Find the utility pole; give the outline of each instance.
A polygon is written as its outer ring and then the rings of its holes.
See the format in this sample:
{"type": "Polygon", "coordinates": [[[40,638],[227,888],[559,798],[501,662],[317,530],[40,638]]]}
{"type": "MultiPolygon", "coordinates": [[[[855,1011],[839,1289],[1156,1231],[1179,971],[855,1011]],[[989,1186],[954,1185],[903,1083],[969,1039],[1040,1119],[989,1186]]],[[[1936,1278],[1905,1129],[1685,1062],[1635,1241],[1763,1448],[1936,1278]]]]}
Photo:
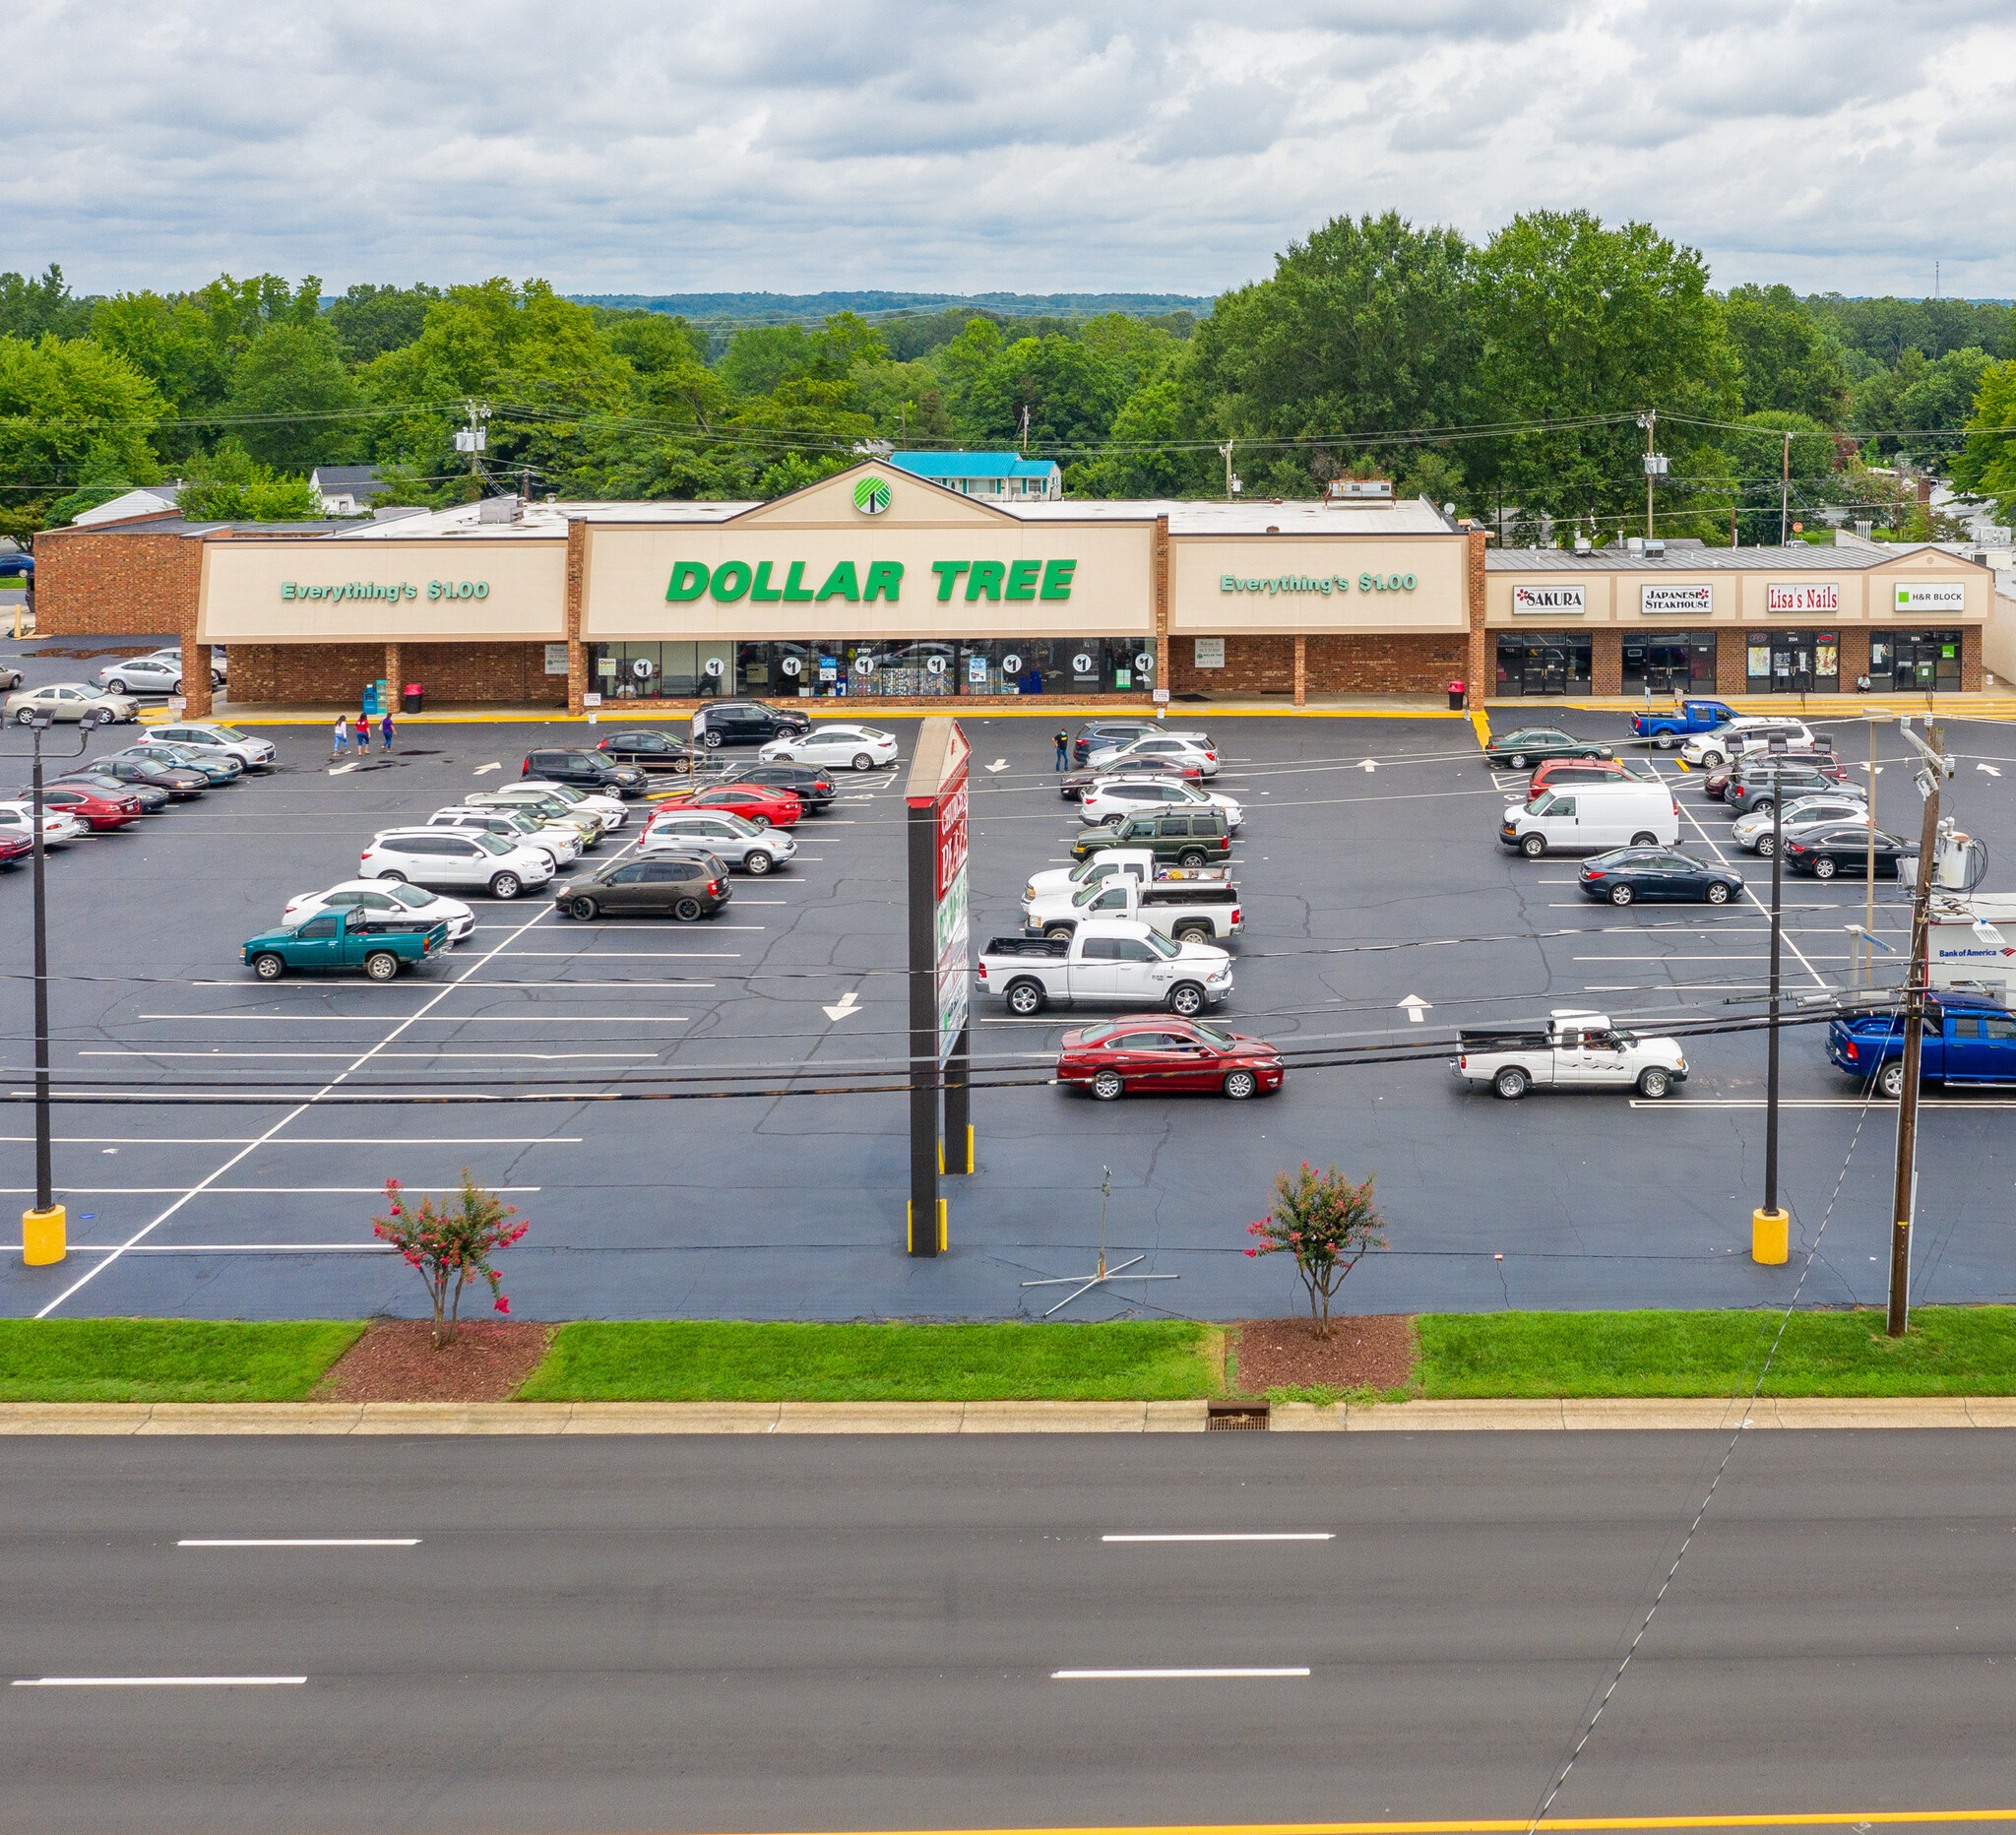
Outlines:
{"type": "Polygon", "coordinates": [[[486,423],[492,411],[488,405],[470,400],[466,404],[469,424],[455,433],[455,447],[458,452],[467,452],[470,457],[470,474],[472,479],[480,479],[480,456],[486,447],[486,423]]]}
{"type": "Polygon", "coordinates": [[[1918,774],[1917,784],[1925,804],[1915,888],[1911,952],[1906,986],[1906,1023],[1893,1182],[1892,1220],[1887,1335],[1902,1338],[1908,1327],[1911,1225],[1915,1206],[1917,1131],[1925,1004],[1929,895],[1936,864],[1941,779],[1953,776],[1954,762],[1945,755],[1938,727],[1927,726],[1928,745],[1910,730],[1909,717],[1900,717],[1900,732],[1926,762],[1918,774]]]}
{"type": "Polygon", "coordinates": [[[1027,402],[1020,409],[1021,436],[1021,452],[1026,458],[1029,433],[1030,411],[1027,402]]]}
{"type": "Polygon", "coordinates": [[[1783,822],[1783,755],[1787,745],[1781,737],[1771,740],[1773,830],[1768,994],[1767,1102],[1763,1206],[1752,1214],[1752,1259],[1760,1264],[1780,1265],[1789,1259],[1789,1214],[1779,1205],[1778,1184],[1780,1122],[1780,1050],[1783,822]]]}
{"type": "Polygon", "coordinates": [[[1784,434],[1781,510],[1781,546],[1787,545],[1789,537],[1789,488],[1791,433],[1788,429],[1784,434]]]}
{"type": "Polygon", "coordinates": [[[1649,540],[1654,535],[1654,484],[1656,477],[1667,475],[1670,469],[1668,458],[1655,450],[1655,435],[1658,412],[1650,410],[1638,415],[1638,424],[1647,432],[1647,446],[1643,461],[1646,486],[1646,536],[1649,540]]]}
{"type": "MultiPolygon", "coordinates": [[[[67,1255],[67,1217],[65,1208],[55,1204],[53,1194],[49,1026],[44,861],[43,736],[53,722],[47,710],[35,710],[29,721],[32,745],[32,788],[30,802],[32,854],[32,961],[33,982],[35,1157],[35,1206],[23,1215],[24,1260],[28,1266],[52,1265],[67,1255]]],[[[72,756],[83,754],[97,718],[89,710],[81,721],[78,746],[72,756]]]]}
{"type": "Polygon", "coordinates": [[[1234,479],[1232,468],[1232,456],[1235,442],[1228,438],[1226,444],[1218,449],[1225,462],[1226,481],[1226,495],[1228,502],[1234,496],[1234,479]]]}

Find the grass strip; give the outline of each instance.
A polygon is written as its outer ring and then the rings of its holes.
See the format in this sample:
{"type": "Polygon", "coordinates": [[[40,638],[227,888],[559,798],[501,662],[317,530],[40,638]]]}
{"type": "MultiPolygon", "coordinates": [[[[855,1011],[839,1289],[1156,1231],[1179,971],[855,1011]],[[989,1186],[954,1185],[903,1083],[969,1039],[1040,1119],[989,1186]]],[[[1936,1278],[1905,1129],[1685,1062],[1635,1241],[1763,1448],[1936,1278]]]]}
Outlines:
{"type": "Polygon", "coordinates": [[[236,1322],[143,1319],[0,1320],[0,1402],[265,1402],[301,1400],[365,1328],[359,1321],[236,1322]]]}
{"type": "Polygon", "coordinates": [[[1223,1333],[1187,1320],[1047,1325],[1022,1324],[845,1324],[660,1321],[628,1323],[581,1322],[562,1327],[546,1360],[520,1392],[519,1399],[548,1401],[710,1400],[774,1401],[1156,1400],[1208,1397],[1223,1386],[1223,1333]]]}
{"type": "MultiPolygon", "coordinates": [[[[1428,1398],[1695,1397],[1747,1393],[1755,1384],[1781,1325],[1778,1311],[1521,1312],[1418,1317],[1423,1391],[1428,1398]]],[[[1889,1339],[1882,1310],[1797,1311],[1789,1322],[1760,1393],[1781,1397],[1885,1397],[2016,1394],[2016,1307],[1917,1308],[1905,1339],[1889,1339]]]]}

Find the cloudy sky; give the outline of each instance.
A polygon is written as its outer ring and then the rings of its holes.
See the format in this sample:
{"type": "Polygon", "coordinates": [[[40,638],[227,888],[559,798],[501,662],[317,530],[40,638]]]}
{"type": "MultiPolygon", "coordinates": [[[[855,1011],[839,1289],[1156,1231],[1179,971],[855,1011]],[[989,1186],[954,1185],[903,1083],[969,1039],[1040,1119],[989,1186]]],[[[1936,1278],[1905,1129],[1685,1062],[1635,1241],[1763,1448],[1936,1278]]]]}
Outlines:
{"type": "Polygon", "coordinates": [[[1708,253],[1719,285],[1782,279],[1802,289],[1928,294],[1938,261],[1945,292],[2016,296],[2016,6],[2009,0],[1684,0],[1545,4],[1539,0],[1277,0],[1263,6],[1094,0],[1047,6],[882,0],[488,0],[251,7],[241,0],[10,0],[0,24],[10,101],[0,172],[0,270],[61,263],[79,290],[196,285],[220,272],[320,273],[327,284],[543,275],[570,292],[839,288],[1212,291],[1269,273],[1275,251],[1332,215],[1391,209],[1481,236],[1520,210],[1585,206],[1607,220],[1642,218],[1708,253]]]}

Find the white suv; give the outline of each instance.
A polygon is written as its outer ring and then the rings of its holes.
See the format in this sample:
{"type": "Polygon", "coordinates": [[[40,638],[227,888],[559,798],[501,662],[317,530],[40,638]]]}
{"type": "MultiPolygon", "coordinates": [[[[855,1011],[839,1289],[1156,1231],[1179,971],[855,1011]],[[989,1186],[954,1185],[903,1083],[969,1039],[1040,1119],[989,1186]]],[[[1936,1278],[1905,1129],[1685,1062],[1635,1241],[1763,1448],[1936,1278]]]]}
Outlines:
{"type": "Polygon", "coordinates": [[[276,759],[276,749],[271,741],[255,737],[227,725],[179,723],[151,728],[136,743],[148,746],[176,746],[202,754],[235,757],[246,769],[271,769],[276,759]]]}
{"type": "Polygon", "coordinates": [[[1206,778],[1218,776],[1220,765],[1217,749],[1207,740],[1199,741],[1171,732],[1158,732],[1136,738],[1124,745],[1095,749],[1086,760],[1089,768],[1096,770],[1123,770],[1142,767],[1165,766],[1206,778]]]}
{"type": "Polygon", "coordinates": [[[585,791],[573,786],[533,777],[523,779],[515,786],[503,786],[493,794],[508,795],[513,790],[552,795],[573,809],[591,811],[600,817],[605,830],[610,831],[624,827],[627,813],[622,799],[611,793],[585,791]]]}
{"type": "Polygon", "coordinates": [[[759,828],[745,818],[724,810],[663,808],[654,814],[637,845],[641,854],[690,854],[701,851],[718,855],[732,867],[760,877],[794,857],[795,844],[789,837],[771,827],[759,828]]]}
{"type": "Polygon", "coordinates": [[[498,899],[515,899],[527,888],[545,884],[555,871],[544,850],[529,845],[512,846],[495,836],[469,830],[421,828],[386,831],[376,835],[360,855],[359,877],[407,880],[431,887],[485,890],[498,899]]]}
{"type": "Polygon", "coordinates": [[[1815,743],[1813,734],[1798,718],[1787,716],[1744,716],[1726,723],[1708,733],[1689,737],[1680,749],[1680,758],[1689,765],[1721,766],[1747,749],[1760,749],[1774,736],[1783,735],[1789,747],[1810,747],[1815,743]]]}
{"type": "Polygon", "coordinates": [[[1081,818],[1087,825],[1102,823],[1133,813],[1172,811],[1195,806],[1216,807],[1224,812],[1229,830],[1236,833],[1243,823],[1243,810],[1235,799],[1224,793],[1206,791],[1170,777],[1101,779],[1086,790],[1080,801],[1081,818]]]}
{"type": "Polygon", "coordinates": [[[429,819],[429,826],[468,829],[491,834],[511,845],[535,846],[546,854],[556,869],[579,858],[584,848],[581,832],[571,824],[543,822],[532,813],[493,807],[453,806],[436,811],[429,819]]]}
{"type": "Polygon", "coordinates": [[[609,826],[602,812],[567,802],[556,793],[556,786],[541,786],[533,790],[517,787],[468,793],[463,806],[522,813],[538,822],[571,826],[581,835],[584,848],[594,848],[601,839],[609,826]]]}

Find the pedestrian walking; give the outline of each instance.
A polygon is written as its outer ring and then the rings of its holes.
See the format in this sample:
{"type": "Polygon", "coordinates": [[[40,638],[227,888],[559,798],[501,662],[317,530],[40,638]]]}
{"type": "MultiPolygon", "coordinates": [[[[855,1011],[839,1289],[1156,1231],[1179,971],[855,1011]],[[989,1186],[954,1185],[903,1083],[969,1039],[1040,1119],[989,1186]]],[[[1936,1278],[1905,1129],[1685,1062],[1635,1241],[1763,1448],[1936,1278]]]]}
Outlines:
{"type": "Polygon", "coordinates": [[[392,711],[389,704],[381,717],[380,735],[383,750],[388,754],[392,753],[395,728],[392,711]]]}
{"type": "Polygon", "coordinates": [[[345,717],[340,715],[336,718],[332,739],[332,757],[346,755],[348,748],[348,726],[345,717]]]}
{"type": "Polygon", "coordinates": [[[359,754],[368,754],[371,748],[369,720],[361,713],[355,722],[355,742],[359,754]]]}
{"type": "Polygon", "coordinates": [[[1062,773],[1066,768],[1068,759],[1069,741],[1068,733],[1061,729],[1054,734],[1055,756],[1055,770],[1062,773]]]}

